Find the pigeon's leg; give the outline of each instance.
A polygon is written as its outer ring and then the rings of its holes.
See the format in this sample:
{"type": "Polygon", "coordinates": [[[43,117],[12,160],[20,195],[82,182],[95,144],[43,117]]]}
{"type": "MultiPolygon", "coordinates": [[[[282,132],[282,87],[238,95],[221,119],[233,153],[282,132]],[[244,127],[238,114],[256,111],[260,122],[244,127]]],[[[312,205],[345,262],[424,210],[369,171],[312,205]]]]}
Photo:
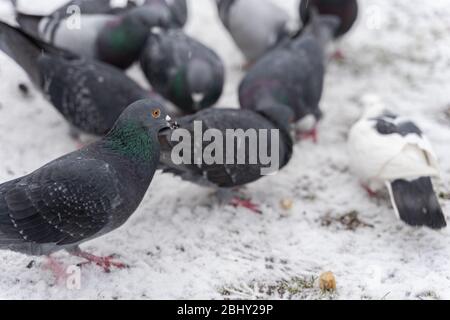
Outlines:
{"type": "Polygon", "coordinates": [[[69,252],[73,255],[88,260],[85,262],[78,265],[82,266],[88,264],[95,264],[100,267],[103,268],[104,272],[109,273],[110,273],[112,267],[120,269],[125,269],[129,267],[124,263],[116,261],[113,261],[115,258],[114,254],[106,257],[100,257],[83,251],[79,248],[77,248],[69,252]]]}
{"type": "Polygon", "coordinates": [[[262,212],[260,209],[259,205],[254,203],[249,199],[246,199],[238,196],[234,196],[230,203],[230,204],[236,208],[241,207],[245,208],[253,212],[258,214],[262,214],[262,212]]]}
{"type": "Polygon", "coordinates": [[[345,60],[345,56],[342,51],[342,50],[339,49],[339,48],[335,50],[331,57],[331,59],[337,61],[341,61],[345,60]]]}
{"type": "Polygon", "coordinates": [[[46,262],[43,266],[44,269],[47,269],[51,271],[55,277],[58,284],[64,284],[68,277],[66,270],[66,267],[51,256],[48,256],[46,262]]]}
{"type": "Polygon", "coordinates": [[[75,141],[78,150],[84,147],[84,145],[81,139],[81,131],[77,128],[74,126],[70,126],[69,130],[69,134],[71,138],[75,141]]]}
{"type": "Polygon", "coordinates": [[[255,213],[261,214],[262,213],[260,209],[258,204],[253,203],[248,197],[244,197],[243,195],[239,194],[239,189],[237,188],[231,189],[227,189],[221,188],[217,190],[216,195],[221,203],[235,207],[235,208],[240,207],[246,208],[255,213]]]}
{"type": "Polygon", "coordinates": [[[253,66],[255,62],[253,61],[248,61],[246,62],[242,65],[241,65],[240,69],[243,71],[247,71],[253,66]]]}
{"type": "Polygon", "coordinates": [[[298,130],[296,132],[296,140],[298,141],[307,140],[311,139],[316,145],[318,142],[318,132],[317,127],[314,127],[313,129],[307,132],[302,131],[298,130]]]}
{"type": "Polygon", "coordinates": [[[368,186],[364,184],[361,184],[362,188],[366,191],[370,198],[374,198],[378,197],[378,193],[374,191],[368,186]]]}

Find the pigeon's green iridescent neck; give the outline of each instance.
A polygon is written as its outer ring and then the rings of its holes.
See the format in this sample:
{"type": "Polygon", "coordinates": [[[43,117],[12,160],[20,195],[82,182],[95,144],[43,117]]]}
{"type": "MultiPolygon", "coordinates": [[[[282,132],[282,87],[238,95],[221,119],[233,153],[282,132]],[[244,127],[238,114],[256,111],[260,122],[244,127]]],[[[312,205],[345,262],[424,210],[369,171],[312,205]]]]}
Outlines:
{"type": "Polygon", "coordinates": [[[112,50],[122,50],[129,51],[138,50],[142,47],[145,37],[146,33],[138,27],[134,27],[124,20],[122,23],[116,26],[109,31],[108,42],[109,45],[112,50]]]}
{"type": "Polygon", "coordinates": [[[184,99],[186,90],[185,86],[186,78],[186,72],[183,68],[178,71],[173,79],[170,84],[169,84],[176,97],[180,100],[184,99]]]}
{"type": "Polygon", "coordinates": [[[131,159],[146,162],[154,161],[156,144],[151,135],[149,135],[146,129],[136,123],[130,121],[119,125],[114,129],[113,129],[106,139],[108,148],[117,152],[124,156],[131,158],[131,159]]]}

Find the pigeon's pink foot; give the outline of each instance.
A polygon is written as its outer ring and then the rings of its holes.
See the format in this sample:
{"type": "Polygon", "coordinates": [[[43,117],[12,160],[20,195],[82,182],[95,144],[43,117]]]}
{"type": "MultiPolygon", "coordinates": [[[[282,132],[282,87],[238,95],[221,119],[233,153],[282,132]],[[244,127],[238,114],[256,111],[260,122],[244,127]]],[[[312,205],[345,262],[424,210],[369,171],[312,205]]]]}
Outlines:
{"type": "Polygon", "coordinates": [[[245,208],[255,213],[259,214],[263,213],[262,212],[259,207],[259,205],[255,204],[250,200],[237,197],[235,197],[231,200],[230,204],[236,208],[241,207],[245,208]]]}
{"type": "Polygon", "coordinates": [[[341,50],[339,49],[337,49],[332,55],[332,57],[331,55],[332,60],[341,61],[345,60],[345,56],[341,50]]]}
{"type": "Polygon", "coordinates": [[[102,268],[106,274],[111,272],[111,268],[124,269],[128,268],[128,265],[119,261],[113,261],[114,257],[116,256],[112,255],[105,257],[100,257],[81,251],[79,252],[74,253],[75,256],[86,259],[88,261],[78,264],[81,266],[89,264],[94,264],[102,268]]]}
{"type": "Polygon", "coordinates": [[[79,150],[85,147],[85,145],[80,141],[76,141],[76,146],[77,150],[79,150]]]}
{"type": "Polygon", "coordinates": [[[378,197],[378,193],[374,191],[367,186],[368,185],[361,184],[362,188],[366,191],[370,198],[374,198],[378,197]]]}
{"type": "Polygon", "coordinates": [[[318,132],[317,128],[313,128],[311,131],[307,132],[301,131],[297,131],[296,134],[296,139],[297,141],[308,140],[312,140],[313,143],[317,144],[318,142],[318,132]]]}
{"type": "Polygon", "coordinates": [[[57,284],[61,284],[65,283],[68,277],[66,270],[66,267],[62,264],[60,263],[50,256],[47,257],[47,261],[44,265],[43,268],[51,271],[56,279],[57,284]]]}
{"type": "Polygon", "coordinates": [[[254,61],[248,61],[244,63],[241,67],[242,70],[244,71],[248,71],[255,63],[254,61]]]}

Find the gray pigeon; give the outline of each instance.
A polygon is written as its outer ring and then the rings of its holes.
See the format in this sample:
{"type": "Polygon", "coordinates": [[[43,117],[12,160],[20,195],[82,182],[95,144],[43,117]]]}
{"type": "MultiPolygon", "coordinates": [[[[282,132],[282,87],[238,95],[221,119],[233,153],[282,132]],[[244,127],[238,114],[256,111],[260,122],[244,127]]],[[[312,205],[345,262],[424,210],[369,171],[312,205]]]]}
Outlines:
{"type": "Polygon", "coordinates": [[[282,39],[289,35],[288,27],[289,15],[282,9],[270,0],[216,0],[221,21],[229,32],[235,42],[247,59],[250,64],[256,61],[277,44],[282,39]]]}
{"type": "Polygon", "coordinates": [[[112,130],[101,140],[49,163],[31,174],[0,185],[0,249],[13,251],[31,255],[49,255],[60,250],[64,250],[103,266],[106,272],[111,264],[110,258],[95,257],[80,250],[79,245],[85,242],[102,236],[122,226],[138,207],[149,187],[158,164],[160,152],[158,137],[159,132],[173,128],[173,122],[164,112],[161,105],[149,100],[141,100],[130,105],[120,117],[112,130]]]}
{"type": "Polygon", "coordinates": [[[196,40],[185,34],[181,29],[176,30],[159,30],[151,33],[141,57],[141,66],[143,71],[153,88],[153,89],[186,113],[192,113],[211,106],[216,103],[221,96],[224,84],[224,65],[221,59],[215,52],[196,40]]]}
{"type": "Polygon", "coordinates": [[[239,91],[240,104],[243,109],[257,110],[261,104],[272,103],[278,105],[284,105],[292,109],[294,116],[292,120],[300,131],[304,132],[311,131],[315,138],[315,127],[322,114],[319,105],[322,94],[325,71],[325,48],[339,24],[339,19],[331,16],[321,16],[315,15],[310,24],[302,33],[295,38],[283,41],[278,47],[267,54],[254,65],[240,84],[239,91]]]}
{"type": "Polygon", "coordinates": [[[165,2],[131,8],[115,14],[112,8],[105,12],[100,12],[108,7],[104,1],[90,1],[74,1],[57,10],[54,14],[45,17],[29,15],[17,12],[16,18],[22,30],[36,38],[60,48],[73,52],[79,55],[99,60],[123,69],[130,67],[138,58],[152,27],[170,27],[172,16],[170,9],[165,2]],[[81,6],[82,11],[75,11],[71,5],[81,6]],[[82,12],[78,20],[72,16],[77,12],[82,12]]]}
{"type": "Polygon", "coordinates": [[[50,15],[54,16],[65,17],[72,6],[77,6],[83,14],[122,14],[131,9],[141,6],[159,6],[160,10],[169,8],[171,13],[171,19],[170,26],[176,28],[183,28],[188,19],[188,9],[186,0],[129,0],[120,5],[114,5],[113,1],[109,0],[73,0],[59,8],[50,15]]]}
{"type": "MultiPolygon", "coordinates": [[[[177,118],[177,124],[180,129],[188,130],[192,138],[180,142],[171,140],[176,140],[172,133],[167,131],[160,134],[161,150],[161,167],[164,172],[173,174],[180,177],[184,180],[208,187],[212,187],[221,190],[229,190],[233,188],[240,187],[258,180],[264,176],[261,169],[269,167],[267,163],[263,163],[257,154],[251,154],[250,147],[250,141],[246,143],[244,151],[244,163],[238,163],[239,152],[231,146],[227,147],[226,130],[242,130],[247,133],[255,130],[257,138],[252,146],[261,145],[262,139],[266,143],[270,154],[271,153],[272,143],[276,143],[279,163],[277,167],[273,168],[273,173],[281,169],[288,163],[292,156],[293,144],[289,130],[289,119],[292,115],[292,111],[288,108],[279,108],[267,105],[258,113],[250,110],[228,109],[206,109],[193,115],[177,118]],[[218,161],[209,161],[204,158],[194,163],[196,156],[195,149],[201,145],[204,151],[212,142],[202,141],[198,145],[194,139],[195,124],[199,122],[202,126],[200,134],[204,134],[207,130],[212,129],[221,134],[221,138],[215,138],[212,145],[218,148],[216,155],[223,154],[218,161]],[[175,163],[173,156],[174,148],[179,145],[187,146],[191,159],[185,163],[175,163]],[[279,130],[279,139],[274,141],[270,140],[270,130],[279,130]],[[269,134],[265,136],[258,136],[260,130],[268,130],[269,134]],[[226,160],[230,151],[233,156],[231,163],[226,160]],[[251,156],[256,156],[258,161],[250,162],[251,156]]],[[[231,201],[236,205],[242,205],[257,212],[257,206],[245,200],[235,198],[231,201]]],[[[252,152],[261,152],[260,148],[252,152]]],[[[173,134],[178,134],[176,129],[173,134]]]]}
{"type": "Polygon", "coordinates": [[[126,106],[138,100],[152,97],[151,93],[146,91],[116,68],[87,58],[81,58],[71,53],[53,48],[28,36],[21,31],[6,24],[0,22],[0,48],[20,65],[27,73],[34,84],[73,127],[90,134],[103,135],[109,131],[126,106]]]}

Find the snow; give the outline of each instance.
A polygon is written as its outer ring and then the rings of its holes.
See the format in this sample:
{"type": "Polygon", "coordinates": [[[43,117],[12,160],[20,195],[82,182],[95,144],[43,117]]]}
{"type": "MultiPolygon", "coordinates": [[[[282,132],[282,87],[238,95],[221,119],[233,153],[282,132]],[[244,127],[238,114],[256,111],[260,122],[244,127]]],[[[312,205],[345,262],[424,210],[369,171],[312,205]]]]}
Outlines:
{"type": "MultiPolygon", "coordinates": [[[[171,176],[157,174],[142,205],[125,226],[101,238],[85,244],[83,249],[98,255],[116,254],[131,267],[126,270],[114,270],[108,275],[95,266],[82,268],[81,290],[71,290],[55,282],[51,273],[43,268],[46,260],[4,251],[0,252],[0,299],[217,299],[227,298],[326,299],[450,299],[450,234],[448,229],[439,232],[408,227],[396,219],[388,199],[370,199],[349,170],[346,149],[346,134],[360,114],[360,99],[365,93],[379,94],[394,111],[411,117],[421,126],[434,146],[441,163],[442,179],[436,181],[437,192],[443,195],[441,202],[448,219],[450,210],[450,83],[450,1],[390,0],[361,0],[361,16],[355,29],[339,43],[347,60],[330,62],[322,105],[325,117],[320,126],[320,143],[300,142],[291,163],[280,173],[247,186],[242,192],[262,204],[263,215],[217,204],[211,190],[189,184],[171,176]],[[337,291],[333,294],[320,293],[316,279],[323,271],[333,271],[337,280],[337,291]],[[292,210],[286,210],[279,204],[293,200],[292,210]],[[36,263],[30,268],[26,267],[33,259],[36,263]]],[[[68,135],[68,126],[52,107],[34,89],[30,98],[23,98],[16,86],[22,82],[32,86],[23,71],[0,52],[0,181],[6,181],[30,172],[76,147],[68,135]]],[[[191,16],[187,31],[219,52],[228,67],[227,84],[220,106],[237,106],[237,86],[242,76],[243,59],[218,20],[212,0],[190,0],[191,16]]],[[[11,13],[7,0],[0,2],[0,15],[11,20],[11,13]]],[[[295,17],[297,0],[279,1],[295,17]]],[[[67,264],[80,262],[60,252],[56,259],[67,264]]],[[[56,1],[41,0],[38,8],[50,8],[56,1]]],[[[144,84],[143,77],[135,67],[130,74],[144,84]]]]}

